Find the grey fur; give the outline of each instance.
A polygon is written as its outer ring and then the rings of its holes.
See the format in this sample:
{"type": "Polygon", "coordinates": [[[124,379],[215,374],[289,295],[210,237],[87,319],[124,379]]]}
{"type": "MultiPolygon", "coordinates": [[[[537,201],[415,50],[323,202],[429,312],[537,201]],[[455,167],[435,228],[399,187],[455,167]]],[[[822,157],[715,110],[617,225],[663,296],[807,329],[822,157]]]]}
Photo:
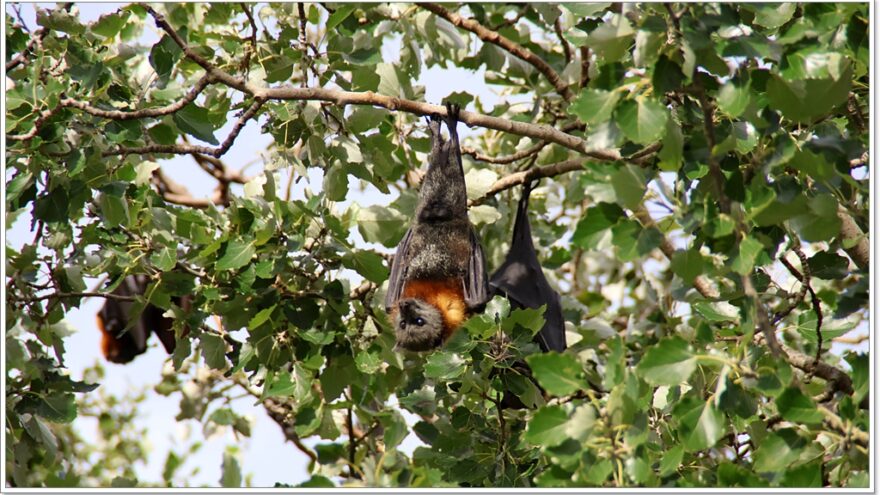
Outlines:
{"type": "Polygon", "coordinates": [[[437,310],[428,304],[414,299],[420,304],[411,305],[411,321],[404,315],[401,298],[406,284],[413,280],[440,280],[458,279],[462,281],[465,302],[470,312],[482,310],[488,298],[488,279],[485,268],[484,256],[477,236],[467,217],[467,194],[457,129],[459,107],[447,104],[446,122],[449,132],[449,141],[444,141],[441,135],[440,115],[432,115],[428,121],[432,142],[429,167],[423,181],[413,223],[401,242],[393,260],[385,306],[387,313],[398,308],[395,324],[399,347],[420,351],[425,346],[437,347],[442,339],[442,318],[437,310]],[[416,329],[410,323],[420,316],[426,323],[416,329]],[[406,330],[400,330],[402,321],[406,330]]]}

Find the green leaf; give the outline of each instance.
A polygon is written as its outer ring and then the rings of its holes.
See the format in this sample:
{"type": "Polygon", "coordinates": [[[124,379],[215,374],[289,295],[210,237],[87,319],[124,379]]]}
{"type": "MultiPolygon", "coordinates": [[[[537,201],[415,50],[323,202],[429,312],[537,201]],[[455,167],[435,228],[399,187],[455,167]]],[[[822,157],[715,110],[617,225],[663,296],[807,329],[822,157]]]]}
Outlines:
{"type": "Polygon", "coordinates": [[[291,373],[283,371],[276,374],[271,382],[264,384],[264,390],[262,399],[273,397],[290,397],[296,392],[296,385],[291,373]]]}
{"type": "Polygon", "coordinates": [[[91,31],[105,38],[111,38],[116,36],[122,28],[129,16],[130,12],[123,10],[121,10],[115,13],[101,16],[98,21],[91,26],[91,31]]]}
{"type": "Polygon", "coordinates": [[[248,329],[253,330],[257,328],[269,320],[272,314],[278,305],[276,304],[269,307],[261,310],[249,321],[248,325],[248,329]]]}
{"type": "Polygon", "coordinates": [[[670,265],[674,273],[680,277],[686,282],[691,283],[696,277],[704,272],[704,261],[700,252],[694,248],[687,250],[677,250],[673,255],[670,265]]]}
{"type": "Polygon", "coordinates": [[[509,315],[503,318],[501,326],[502,330],[506,332],[512,331],[516,326],[520,326],[530,331],[534,335],[542,328],[545,322],[544,313],[546,309],[546,304],[538,308],[517,308],[510,311],[509,315]]]}
{"type": "Polygon", "coordinates": [[[739,117],[745,110],[749,103],[750,97],[749,92],[750,88],[750,84],[743,85],[732,81],[728,81],[719,89],[717,100],[717,104],[719,109],[731,118],[739,117]]]}
{"type": "Polygon", "coordinates": [[[588,439],[594,427],[596,418],[596,410],[589,404],[582,404],[576,408],[570,419],[566,425],[566,433],[569,437],[582,442],[588,439]]]}
{"type": "Polygon", "coordinates": [[[809,123],[815,118],[828,114],[836,106],[846,101],[851,86],[853,69],[851,63],[847,63],[839,78],[803,79],[787,80],[780,76],[773,73],[767,84],[767,96],[771,107],[782,112],[783,116],[793,121],[801,123],[809,123]]]}
{"type": "Polygon", "coordinates": [[[679,430],[679,440],[688,452],[698,451],[712,447],[723,437],[725,431],[724,414],[716,408],[714,400],[705,400],[695,397],[689,397],[686,401],[680,402],[674,410],[674,415],[680,418],[679,430]]]}
{"type": "Polygon", "coordinates": [[[386,247],[392,247],[396,246],[403,236],[407,227],[409,219],[396,210],[377,205],[375,205],[359,210],[357,219],[359,231],[366,242],[376,242],[381,244],[386,247]]]}
{"type": "Polygon", "coordinates": [[[576,391],[585,389],[586,383],[583,378],[583,369],[579,362],[572,356],[567,354],[560,354],[554,351],[546,353],[529,355],[526,360],[539,384],[549,393],[558,396],[572,395],[576,391]]]}
{"type": "Polygon", "coordinates": [[[666,133],[663,139],[663,145],[657,155],[659,160],[658,167],[664,171],[676,171],[681,167],[683,159],[683,154],[684,140],[680,125],[673,119],[671,118],[666,121],[666,133]]]}
{"type": "Polygon", "coordinates": [[[679,445],[675,445],[665,452],[660,459],[659,472],[660,476],[667,476],[677,471],[681,464],[683,458],[684,450],[683,446],[679,445]]]}
{"type": "Polygon", "coordinates": [[[751,273],[754,267],[759,254],[763,251],[764,247],[762,243],[752,237],[745,237],[740,243],[738,256],[733,262],[731,267],[733,271],[741,275],[746,275],[751,273]]]}
{"type": "Polygon", "coordinates": [[[831,279],[840,280],[845,278],[849,273],[849,261],[847,258],[831,252],[825,251],[821,251],[809,258],[808,263],[812,277],[824,279],[831,279]]]}
{"type": "Polygon", "coordinates": [[[248,264],[255,254],[255,240],[251,239],[232,240],[228,244],[224,255],[218,260],[215,268],[218,271],[233,270],[238,269],[248,264]]]}
{"type": "Polygon", "coordinates": [[[797,387],[789,387],[780,395],[776,399],[776,405],[779,412],[783,419],[796,423],[805,424],[817,424],[822,422],[824,417],[811,398],[807,396],[797,387]]]}
{"type": "Polygon", "coordinates": [[[214,127],[212,123],[207,110],[193,103],[191,103],[173,114],[173,120],[180,130],[196,138],[214,145],[220,144],[213,133],[214,127]]]}
{"type": "Polygon", "coordinates": [[[175,267],[177,263],[177,250],[167,246],[163,246],[158,251],[153,253],[150,257],[150,259],[154,266],[161,271],[169,271],[175,267]]]}
{"type": "Polygon", "coordinates": [[[755,11],[755,17],[754,22],[759,25],[772,29],[779,28],[790,20],[795,12],[798,4],[791,2],[777,3],[755,4],[749,6],[755,11]]]}
{"type": "Polygon", "coordinates": [[[707,320],[711,322],[734,322],[738,320],[739,316],[739,308],[725,301],[719,302],[697,302],[692,305],[693,309],[707,320]]]}
{"type": "Polygon", "coordinates": [[[221,337],[213,334],[203,333],[200,337],[200,343],[202,351],[206,364],[211,368],[220,370],[225,369],[226,365],[225,350],[226,352],[226,343],[221,337]]]}
{"type": "Polygon", "coordinates": [[[355,365],[360,372],[367,374],[374,374],[382,367],[382,363],[384,362],[379,354],[374,352],[362,351],[357,354],[355,358],[355,365]]]}
{"type": "Polygon", "coordinates": [[[636,368],[638,375],[650,384],[658,386],[666,385],[673,386],[687,381],[696,368],[697,361],[688,343],[679,337],[670,337],[662,340],[657,344],[648,349],[636,368]]]}
{"type": "MultiPolygon", "coordinates": [[[[823,470],[822,466],[823,462],[820,458],[817,460],[794,467],[785,470],[780,485],[784,487],[797,488],[823,488],[823,483],[822,476],[823,470]]],[[[849,488],[856,488],[850,484],[849,488]]]]}
{"type": "Polygon", "coordinates": [[[338,163],[328,168],[325,174],[323,184],[323,190],[327,198],[332,201],[341,201],[346,198],[348,191],[348,175],[343,165],[338,163]]]}
{"type": "Polygon", "coordinates": [[[107,228],[113,228],[122,225],[127,225],[128,221],[128,204],[124,197],[116,193],[109,190],[105,190],[100,193],[98,197],[98,203],[103,217],[104,223],[107,228]]]}
{"type": "Polygon", "coordinates": [[[163,35],[161,39],[151,49],[149,57],[150,65],[154,68],[161,81],[167,81],[176,62],[182,53],[178,45],[167,35],[163,35]]]}
{"type": "Polygon", "coordinates": [[[599,89],[592,89],[588,88],[582,90],[577,97],[568,108],[569,113],[576,116],[585,123],[592,124],[597,124],[605,122],[609,120],[616,105],[620,97],[620,92],[616,91],[607,91],[599,89]]]}
{"type": "Polygon", "coordinates": [[[609,241],[611,236],[611,229],[625,213],[619,206],[608,203],[600,203],[588,209],[585,214],[579,222],[572,237],[572,243],[579,247],[586,249],[595,249],[602,244],[609,241]]]}
{"type": "Polygon", "coordinates": [[[637,208],[640,204],[646,189],[646,180],[640,168],[630,164],[621,167],[611,175],[611,183],[617,197],[618,203],[631,210],[637,208]]]}
{"type": "Polygon", "coordinates": [[[528,424],[525,438],[528,442],[545,447],[552,447],[560,444],[570,437],[566,431],[569,419],[564,409],[560,406],[545,406],[538,410],[528,424]]]}
{"type": "Polygon", "coordinates": [[[326,32],[332,32],[334,28],[344,21],[348,16],[358,8],[358,4],[340,4],[336,7],[336,11],[330,15],[326,23],[326,32]]]}
{"type": "Polygon", "coordinates": [[[665,131],[668,117],[668,112],[663,103],[656,99],[644,97],[638,97],[634,100],[627,100],[619,104],[615,113],[615,119],[624,135],[629,139],[639,144],[646,145],[659,140],[665,131]]]}
{"type": "Polygon", "coordinates": [[[54,423],[71,423],[77,416],[77,411],[74,394],[70,393],[56,393],[46,396],[41,396],[29,395],[22,399],[15,408],[21,412],[28,412],[36,414],[54,423]]]}
{"type": "Polygon", "coordinates": [[[773,473],[784,472],[789,465],[800,457],[801,452],[806,445],[806,441],[797,434],[794,429],[786,428],[769,434],[762,441],[754,453],[754,470],[760,473],[773,473]]]}
{"type": "Polygon", "coordinates": [[[353,269],[368,280],[380,284],[389,278],[389,270],[385,265],[383,258],[379,255],[371,251],[358,250],[352,252],[343,258],[343,265],[347,268],[353,269]]]}
{"type": "Polygon", "coordinates": [[[595,51],[600,58],[604,59],[604,63],[610,63],[619,60],[627,51],[632,43],[635,33],[628,20],[623,15],[617,14],[613,14],[609,19],[602,23],[589,34],[586,39],[585,44],[595,51]]]}
{"type": "Polygon", "coordinates": [[[241,487],[242,478],[239,464],[236,458],[229,452],[223,453],[222,472],[220,481],[222,488],[237,488],[241,487]]]}
{"type": "Polygon", "coordinates": [[[437,379],[443,381],[450,381],[461,376],[466,371],[466,363],[459,355],[444,351],[432,353],[427,359],[424,368],[426,377],[437,379]]]}

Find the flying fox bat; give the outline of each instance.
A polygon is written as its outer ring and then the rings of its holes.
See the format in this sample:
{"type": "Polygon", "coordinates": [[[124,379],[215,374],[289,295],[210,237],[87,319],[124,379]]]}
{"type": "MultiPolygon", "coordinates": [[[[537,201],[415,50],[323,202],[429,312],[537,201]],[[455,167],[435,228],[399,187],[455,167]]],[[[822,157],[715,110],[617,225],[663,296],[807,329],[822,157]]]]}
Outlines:
{"type": "MultiPolygon", "coordinates": [[[[148,338],[151,332],[155,333],[168,353],[173,353],[175,346],[175,335],[172,326],[173,320],[163,316],[164,310],[151,304],[147,304],[136,322],[128,328],[134,302],[108,298],[97,315],[97,323],[102,334],[101,349],[103,354],[108,361],[120,364],[127,363],[146,351],[148,338]]],[[[131,275],[124,278],[113,294],[124,296],[144,295],[148,282],[146,276],[140,275],[131,275]]],[[[189,298],[185,297],[175,302],[188,307],[189,298]]]]}
{"type": "MultiPolygon", "coordinates": [[[[566,347],[564,324],[559,295],[549,284],[543,272],[533,243],[528,215],[528,202],[533,183],[528,183],[523,186],[522,196],[518,204],[511,245],[504,263],[490,277],[490,288],[492,295],[501,295],[507,297],[514,308],[538,308],[546,304],[544,315],[545,322],[535,339],[543,352],[553,351],[562,352],[566,347]]],[[[499,407],[506,408],[521,409],[527,407],[518,397],[509,391],[504,391],[499,407]]],[[[531,377],[531,371],[524,362],[518,361],[512,366],[526,376],[531,377]]]]}
{"type": "Polygon", "coordinates": [[[562,352],[566,347],[564,324],[559,294],[550,286],[543,272],[533,243],[528,215],[529,196],[532,189],[532,182],[523,186],[522,196],[518,204],[511,245],[505,261],[491,277],[489,282],[493,295],[498,294],[508,297],[514,308],[536,308],[546,305],[544,316],[545,322],[535,339],[544,352],[553,351],[562,352]]]}
{"type": "Polygon", "coordinates": [[[483,252],[478,238],[468,218],[466,188],[457,129],[460,107],[447,103],[445,120],[449,133],[449,141],[444,141],[441,135],[441,116],[434,114],[427,120],[432,144],[428,169],[423,181],[413,222],[399,245],[393,260],[385,302],[385,309],[391,316],[396,332],[397,347],[413,351],[423,351],[438,347],[447,340],[468,316],[483,309],[487,300],[488,286],[483,252]]]}

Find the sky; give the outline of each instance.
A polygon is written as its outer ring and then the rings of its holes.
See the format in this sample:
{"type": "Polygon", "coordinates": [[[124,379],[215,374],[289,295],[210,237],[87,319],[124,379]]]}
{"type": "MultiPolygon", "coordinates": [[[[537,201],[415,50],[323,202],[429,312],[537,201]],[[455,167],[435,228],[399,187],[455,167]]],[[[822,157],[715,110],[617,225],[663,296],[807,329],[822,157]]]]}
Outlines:
{"type": "MultiPolygon", "coordinates": [[[[235,439],[230,429],[211,436],[197,453],[189,457],[178,473],[183,474],[199,466],[199,472],[185,479],[190,486],[206,485],[215,486],[219,483],[222,457],[226,445],[237,444],[240,451],[239,461],[244,475],[252,474],[252,486],[271,486],[276,482],[295,484],[308,479],[307,458],[283,437],[280,429],[250,397],[233,401],[232,409],[253,417],[252,437],[235,439]]],[[[100,362],[106,370],[106,377],[100,387],[108,393],[122,395],[128,390],[158,383],[167,355],[155,339],[151,339],[149,351],[124,366],[104,361],[99,352],[100,335],[95,323],[95,316],[104,300],[88,298],[81,307],[67,314],[66,320],[76,331],[66,342],[65,363],[74,379],[81,379],[84,370],[100,362]]],[[[201,439],[201,423],[191,419],[180,426],[174,418],[179,409],[179,395],[164,397],[150,390],[140,410],[140,423],[146,427],[151,448],[147,464],[135,467],[141,481],[160,482],[164,461],[170,448],[180,453],[192,442],[201,439]]],[[[501,96],[484,82],[484,70],[473,71],[433,66],[423,71],[416,83],[426,87],[426,102],[438,103],[454,92],[470,92],[489,108],[501,101],[525,101],[522,97],[515,99],[501,96]]],[[[246,177],[257,176],[262,169],[261,152],[271,143],[271,137],[260,133],[260,122],[249,122],[222,160],[235,170],[257,159],[245,172],[246,177]]],[[[176,182],[185,185],[194,197],[210,197],[215,183],[188,157],[181,156],[161,162],[163,172],[176,182]]],[[[349,197],[337,206],[342,212],[352,201],[364,206],[389,203],[394,198],[368,186],[362,190],[358,181],[350,177],[349,197]]],[[[29,231],[30,214],[23,214],[7,232],[7,244],[17,249],[32,240],[34,234],[29,231]]],[[[319,192],[322,184],[321,170],[311,169],[308,178],[294,185],[293,198],[302,200],[306,191],[319,192]]],[[[91,22],[103,14],[115,11],[119,4],[89,4],[76,4],[82,22],[91,22]]],[[[97,438],[97,421],[89,418],[78,418],[74,425],[86,439],[97,438]]],[[[150,46],[159,39],[155,26],[149,22],[139,43],[150,46]]],[[[382,47],[384,61],[396,61],[398,45],[393,41],[382,47]]],[[[33,4],[24,4],[22,8],[23,19],[31,29],[35,26],[33,4]]],[[[420,443],[412,433],[400,448],[409,453],[420,443]]],[[[787,283],[788,274],[777,266],[773,273],[774,279],[787,283]]],[[[482,131],[461,126],[460,133],[464,140],[482,131]]],[[[230,132],[230,124],[214,133],[221,140],[230,132]]],[[[356,230],[353,234],[356,245],[365,245],[356,230]]],[[[850,347],[835,343],[834,353],[850,347]]],[[[855,333],[867,333],[866,321],[855,333]]],[[[674,176],[665,175],[661,179],[671,184],[674,176]]],[[[282,170],[279,184],[286,184],[286,176],[282,170]]],[[[241,194],[241,186],[233,186],[233,193],[241,194]]],[[[402,410],[411,424],[415,417],[402,410]]],[[[679,311],[690,311],[685,305],[678,305],[679,311]]],[[[14,15],[10,5],[6,4],[7,13],[14,15]]],[[[663,210],[651,210],[656,217],[663,210]]],[[[310,447],[315,441],[305,440],[310,447]]],[[[54,4],[35,4],[50,7],[54,4]]]]}

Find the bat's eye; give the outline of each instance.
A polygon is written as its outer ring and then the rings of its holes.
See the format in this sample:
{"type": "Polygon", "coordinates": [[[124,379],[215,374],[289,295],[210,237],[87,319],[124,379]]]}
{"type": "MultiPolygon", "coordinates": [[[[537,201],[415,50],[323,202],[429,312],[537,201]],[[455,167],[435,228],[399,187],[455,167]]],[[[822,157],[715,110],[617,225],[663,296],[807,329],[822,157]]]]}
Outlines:
{"type": "Polygon", "coordinates": [[[414,320],[414,323],[418,326],[422,326],[425,324],[425,320],[423,319],[424,318],[418,317],[414,320]]]}
{"type": "Polygon", "coordinates": [[[400,329],[401,328],[405,328],[406,324],[407,323],[403,320],[401,320],[399,324],[400,329]]]}

